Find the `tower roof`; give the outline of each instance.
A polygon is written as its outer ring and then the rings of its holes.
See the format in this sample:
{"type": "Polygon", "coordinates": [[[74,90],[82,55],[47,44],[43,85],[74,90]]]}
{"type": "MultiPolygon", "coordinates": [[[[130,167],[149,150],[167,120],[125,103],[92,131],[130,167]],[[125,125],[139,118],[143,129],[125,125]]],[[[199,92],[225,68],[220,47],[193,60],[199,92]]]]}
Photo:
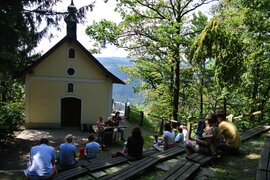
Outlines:
{"type": "Polygon", "coordinates": [[[75,39],[76,39],[77,21],[76,12],[77,14],[77,9],[74,4],[73,1],[74,0],[71,0],[71,4],[68,7],[68,15],[64,18],[66,19],[64,19],[67,25],[67,36],[72,38],[75,39]]]}

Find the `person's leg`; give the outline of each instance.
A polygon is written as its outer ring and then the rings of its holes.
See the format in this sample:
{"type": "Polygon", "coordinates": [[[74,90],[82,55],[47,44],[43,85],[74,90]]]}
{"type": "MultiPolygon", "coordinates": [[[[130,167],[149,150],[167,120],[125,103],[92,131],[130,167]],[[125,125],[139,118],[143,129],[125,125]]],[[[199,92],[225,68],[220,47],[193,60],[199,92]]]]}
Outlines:
{"type": "Polygon", "coordinates": [[[228,154],[233,155],[237,152],[237,149],[234,148],[227,145],[226,142],[222,141],[220,143],[219,141],[218,147],[219,149],[228,154]]]}
{"type": "Polygon", "coordinates": [[[112,131],[114,131],[113,134],[113,141],[116,141],[116,133],[118,132],[118,128],[116,128],[112,131]]]}
{"type": "Polygon", "coordinates": [[[119,128],[119,130],[121,134],[121,140],[124,141],[125,141],[124,136],[124,128],[119,128]]]}

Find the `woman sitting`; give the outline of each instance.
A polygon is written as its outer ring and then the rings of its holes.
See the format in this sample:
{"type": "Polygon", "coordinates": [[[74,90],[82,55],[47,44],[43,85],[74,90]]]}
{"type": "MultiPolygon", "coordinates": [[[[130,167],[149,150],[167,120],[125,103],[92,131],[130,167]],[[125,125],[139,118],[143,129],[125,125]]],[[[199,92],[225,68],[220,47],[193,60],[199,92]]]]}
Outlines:
{"type": "Polygon", "coordinates": [[[163,134],[164,150],[166,150],[172,148],[176,146],[175,138],[175,134],[173,130],[172,132],[172,128],[171,125],[167,123],[167,124],[164,125],[165,130],[163,134]]]}
{"type": "Polygon", "coordinates": [[[127,141],[127,147],[126,145],[127,151],[127,155],[133,157],[142,157],[143,151],[144,140],[141,134],[141,132],[140,127],[137,126],[133,128],[132,132],[132,136],[129,137],[127,141]]]}
{"type": "Polygon", "coordinates": [[[123,156],[127,155],[127,156],[132,158],[132,159],[136,158],[141,158],[143,153],[143,149],[144,141],[143,136],[142,138],[140,127],[137,126],[133,128],[132,132],[132,136],[129,137],[127,141],[127,142],[124,143],[124,150],[121,152],[117,152],[116,154],[112,154],[112,157],[123,156]]]}

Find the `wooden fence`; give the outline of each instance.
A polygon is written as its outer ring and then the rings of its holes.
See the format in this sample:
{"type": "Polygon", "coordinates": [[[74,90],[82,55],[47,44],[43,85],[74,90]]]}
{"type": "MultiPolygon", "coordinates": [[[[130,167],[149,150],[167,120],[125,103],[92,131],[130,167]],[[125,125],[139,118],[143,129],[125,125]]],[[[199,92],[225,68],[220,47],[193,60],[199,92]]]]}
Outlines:
{"type": "MultiPolygon", "coordinates": [[[[175,123],[179,125],[179,121],[174,120],[170,119],[164,117],[151,114],[145,113],[144,112],[130,107],[131,106],[126,105],[125,108],[125,115],[128,121],[130,117],[130,111],[134,111],[140,114],[140,116],[139,125],[143,127],[144,125],[144,119],[146,115],[156,119],[160,120],[159,134],[161,134],[163,133],[163,129],[165,122],[166,121],[171,124],[175,124],[175,123]]],[[[270,112],[270,110],[265,110],[263,111],[258,111],[251,113],[240,115],[236,117],[235,117],[232,115],[227,116],[227,119],[231,119],[231,121],[235,120],[239,120],[244,117],[248,117],[258,115],[266,112],[270,112]]],[[[193,123],[188,122],[187,125],[187,129],[189,133],[188,137],[190,138],[192,128],[196,128],[197,124],[197,122],[193,123]]]]}
{"type": "MultiPolygon", "coordinates": [[[[128,121],[130,118],[130,112],[133,111],[139,113],[140,117],[139,121],[139,125],[143,127],[144,125],[144,120],[145,116],[149,116],[156,119],[160,120],[159,134],[162,134],[163,133],[163,129],[164,127],[165,121],[171,124],[175,124],[175,122],[178,126],[179,122],[180,121],[173,120],[163,117],[147,113],[143,113],[145,112],[129,107],[131,106],[126,106],[125,114],[128,121]]],[[[187,127],[188,132],[192,132],[190,131],[191,129],[191,123],[189,123],[188,122],[187,127]]]]}

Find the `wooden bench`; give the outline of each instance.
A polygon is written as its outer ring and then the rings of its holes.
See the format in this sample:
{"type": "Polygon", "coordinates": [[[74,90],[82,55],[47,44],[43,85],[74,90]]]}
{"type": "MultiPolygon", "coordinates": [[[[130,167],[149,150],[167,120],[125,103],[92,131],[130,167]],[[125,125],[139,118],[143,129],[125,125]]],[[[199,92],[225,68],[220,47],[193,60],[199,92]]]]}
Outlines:
{"type": "Polygon", "coordinates": [[[263,149],[261,153],[261,157],[257,171],[256,179],[259,180],[269,180],[270,178],[270,137],[269,135],[265,137],[265,143],[263,149]]]}
{"type": "Polygon", "coordinates": [[[122,169],[110,175],[106,176],[100,179],[103,180],[114,180],[123,179],[127,179],[133,176],[134,176],[142,171],[147,169],[149,168],[157,162],[157,160],[153,158],[149,157],[146,157],[142,159],[125,168],[122,169]]]}
{"type": "Polygon", "coordinates": [[[78,177],[87,173],[93,172],[99,170],[111,167],[128,161],[128,160],[126,157],[122,156],[121,157],[111,158],[99,158],[88,161],[85,160],[85,161],[80,162],[80,166],[63,172],[59,173],[56,174],[54,178],[55,180],[59,179],[60,180],[74,179],[72,178],[78,177]]]}
{"type": "Polygon", "coordinates": [[[186,156],[186,159],[193,162],[198,163],[201,165],[204,165],[213,159],[213,157],[206,154],[196,153],[191,154],[190,156],[186,156]]]}
{"type": "Polygon", "coordinates": [[[187,160],[179,162],[173,167],[168,171],[158,178],[158,180],[175,179],[190,179],[199,169],[199,168],[207,163],[212,160],[213,157],[205,154],[195,153],[194,153],[189,156],[185,156],[187,160]]]}
{"type": "MultiPolygon", "coordinates": [[[[98,158],[96,159],[79,161],[78,166],[80,167],[75,167],[71,169],[55,174],[57,175],[53,178],[55,179],[64,180],[68,179],[72,179],[76,177],[78,177],[87,173],[94,172],[96,171],[105,169],[128,161],[137,160],[135,159],[131,159],[127,157],[123,156],[120,157],[112,158],[109,157],[105,158],[98,158]]],[[[147,157],[152,155],[158,152],[158,151],[154,149],[149,149],[151,150],[145,150],[143,153],[143,157],[147,157]]]]}
{"type": "Polygon", "coordinates": [[[183,161],[179,162],[168,171],[163,174],[163,175],[156,179],[159,180],[166,180],[168,179],[173,180],[177,179],[181,180],[190,179],[199,169],[201,164],[190,161],[184,160],[186,161],[183,161]]]}
{"type": "Polygon", "coordinates": [[[178,145],[177,147],[169,149],[165,151],[154,154],[148,157],[146,157],[116,172],[102,178],[101,177],[102,180],[121,179],[128,179],[134,177],[147,170],[151,168],[158,163],[172,158],[184,153],[184,147],[178,145]]]}
{"type": "Polygon", "coordinates": [[[257,127],[250,129],[244,132],[241,132],[240,135],[242,141],[244,141],[250,139],[250,138],[262,133],[263,132],[268,131],[270,128],[270,126],[257,126],[257,127]]]}
{"type": "MultiPolygon", "coordinates": [[[[168,179],[188,179],[194,175],[199,168],[207,163],[213,159],[213,157],[205,154],[195,153],[191,155],[186,157],[187,161],[182,162],[178,163],[172,168],[159,178],[158,177],[159,180],[168,179]]],[[[241,140],[244,141],[249,139],[254,136],[266,131],[270,129],[270,126],[258,126],[258,127],[250,129],[244,132],[240,133],[241,140]]],[[[269,146],[268,151],[269,153],[270,149],[270,147],[269,146]]],[[[270,165],[269,163],[269,167],[270,169],[270,165]]],[[[270,176],[266,176],[269,177],[270,180],[270,176]]]]}

